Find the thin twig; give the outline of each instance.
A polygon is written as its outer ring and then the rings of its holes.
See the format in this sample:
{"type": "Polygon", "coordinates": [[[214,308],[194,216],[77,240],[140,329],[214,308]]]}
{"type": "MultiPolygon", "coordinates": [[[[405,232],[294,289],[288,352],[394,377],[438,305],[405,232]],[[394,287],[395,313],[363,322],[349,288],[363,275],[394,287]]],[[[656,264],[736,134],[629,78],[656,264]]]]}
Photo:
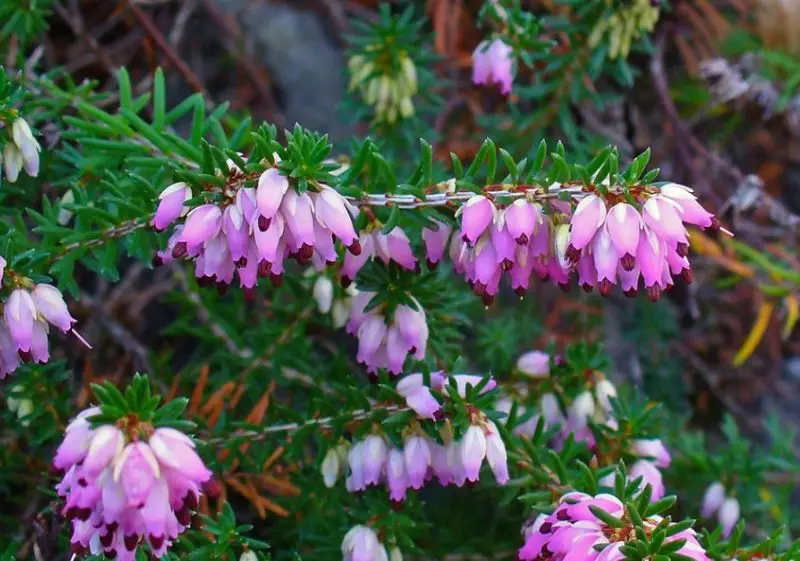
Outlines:
{"type": "Polygon", "coordinates": [[[136,18],[144,29],[176,69],[186,81],[194,90],[203,94],[208,106],[211,107],[213,103],[210,95],[201,81],[192,70],[175,51],[172,46],[156,26],[148,14],[143,11],[137,4],[129,0],[128,5],[131,12],[136,18]]]}
{"type": "Polygon", "coordinates": [[[262,440],[272,434],[283,432],[293,432],[299,429],[311,426],[329,426],[335,421],[340,420],[344,417],[349,417],[351,421],[365,420],[378,411],[389,413],[410,411],[409,406],[389,405],[387,406],[376,406],[368,410],[355,410],[348,414],[315,419],[299,423],[288,423],[272,425],[267,426],[259,430],[254,430],[236,431],[223,437],[217,437],[203,441],[205,443],[211,445],[216,445],[225,444],[234,439],[245,438],[254,441],[262,440]]]}

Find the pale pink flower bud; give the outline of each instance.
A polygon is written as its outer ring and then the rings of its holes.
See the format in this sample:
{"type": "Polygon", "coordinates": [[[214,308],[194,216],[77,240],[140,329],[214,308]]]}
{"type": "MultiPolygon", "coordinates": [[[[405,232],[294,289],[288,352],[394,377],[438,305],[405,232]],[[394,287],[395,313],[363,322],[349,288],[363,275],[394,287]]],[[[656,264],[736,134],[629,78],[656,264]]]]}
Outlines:
{"type": "Polygon", "coordinates": [[[733,529],[738,521],[740,516],[740,506],[738,500],[732,497],[727,497],[720,507],[718,513],[718,519],[723,531],[723,536],[727,537],[732,533],[733,529]]]}
{"type": "Polygon", "coordinates": [[[160,201],[152,223],[156,230],[163,230],[187,211],[186,202],[192,198],[192,194],[191,190],[187,184],[183,182],[177,182],[164,189],[159,196],[160,201]]]}
{"type": "Polygon", "coordinates": [[[15,183],[23,166],[23,159],[22,154],[16,145],[10,142],[7,142],[4,149],[2,157],[2,161],[7,178],[10,183],[15,183]]]}
{"type": "Polygon", "coordinates": [[[432,460],[431,451],[427,439],[420,435],[414,434],[406,441],[403,453],[409,484],[413,489],[420,489],[423,485],[432,460]]]}
{"type": "Polygon", "coordinates": [[[70,314],[67,307],[62,294],[58,289],[51,285],[47,284],[37,284],[31,294],[32,300],[39,315],[43,317],[50,323],[56,326],[63,332],[68,332],[76,321],[70,314]]]}
{"type": "Polygon", "coordinates": [[[136,508],[143,506],[146,502],[156,481],[160,475],[160,469],[156,458],[148,445],[142,442],[127,444],[120,458],[116,463],[114,472],[115,478],[120,482],[128,501],[128,506],[136,508]]]}
{"type": "Polygon", "coordinates": [[[257,207],[260,214],[267,219],[272,219],[280,207],[284,197],[289,189],[289,180],[281,174],[277,168],[269,168],[263,172],[259,178],[255,194],[257,207]]]}
{"type": "Polygon", "coordinates": [[[518,370],[527,375],[535,378],[546,377],[549,375],[550,358],[549,354],[538,350],[534,350],[523,354],[518,359],[516,365],[518,370]]]}
{"type": "Polygon", "coordinates": [[[720,482],[714,482],[707,487],[703,497],[701,509],[701,515],[705,518],[709,518],[719,510],[725,500],[726,495],[724,485],[720,482]]]}
{"type": "Polygon", "coordinates": [[[486,84],[497,84],[503,94],[507,95],[511,92],[513,80],[513,49],[501,39],[497,38],[491,41],[484,41],[473,51],[473,83],[477,85],[486,84]]]}
{"type": "Polygon", "coordinates": [[[597,382],[595,389],[595,394],[598,403],[605,412],[609,413],[612,411],[611,398],[616,398],[617,394],[616,388],[612,382],[605,377],[597,382]]]}
{"type": "Polygon", "coordinates": [[[661,195],[675,202],[678,206],[677,210],[680,217],[684,222],[706,228],[712,225],[713,221],[713,215],[705,210],[699,203],[696,198],[686,186],[672,183],[661,186],[660,193],[661,195]]]}
{"type": "Polygon", "coordinates": [[[211,479],[212,474],[194,450],[195,446],[192,439],[176,429],[168,428],[158,428],[149,439],[149,446],[155,455],[161,463],[175,470],[191,480],[203,483],[211,479]]]}
{"type": "Polygon", "coordinates": [[[189,212],[179,238],[179,242],[185,243],[189,246],[194,247],[200,246],[213,237],[220,231],[222,214],[219,208],[213,204],[206,204],[198,207],[189,212]]]}
{"type": "Polygon", "coordinates": [[[319,311],[324,314],[330,312],[333,303],[334,289],[333,282],[327,276],[321,275],[315,280],[312,290],[312,294],[317,304],[319,311]]]}
{"type": "Polygon", "coordinates": [[[486,449],[486,459],[493,473],[498,484],[503,485],[508,482],[509,478],[506,447],[494,422],[487,420],[486,449]]]}
{"type": "Polygon", "coordinates": [[[665,488],[662,475],[658,468],[652,462],[645,460],[639,460],[633,464],[630,470],[629,477],[632,481],[642,476],[641,488],[643,489],[646,485],[651,485],[651,503],[660,500],[665,495],[665,488]]]}
{"type": "Polygon", "coordinates": [[[26,173],[32,177],[37,177],[39,170],[39,154],[41,148],[38,142],[35,138],[28,124],[23,118],[17,118],[12,125],[12,138],[17,147],[18,147],[23,159],[23,163],[26,173]]]}
{"type": "Polygon", "coordinates": [[[12,338],[18,350],[29,351],[31,346],[32,341],[34,321],[36,316],[36,309],[31,295],[27,290],[21,289],[16,289],[10,295],[5,305],[4,316],[12,338]]]}
{"type": "Polygon", "coordinates": [[[480,237],[493,221],[496,211],[493,203],[483,195],[475,195],[459,208],[456,215],[461,214],[461,235],[470,245],[474,245],[480,237]]]}
{"type": "Polygon", "coordinates": [[[386,480],[390,495],[390,500],[396,502],[400,502],[404,500],[409,486],[409,480],[403,451],[393,448],[388,454],[386,469],[386,480]]]}
{"type": "Polygon", "coordinates": [[[97,407],[93,407],[83,411],[66,427],[64,439],[59,446],[53,461],[53,466],[59,470],[65,470],[77,463],[83,461],[89,449],[91,443],[92,429],[90,423],[87,419],[92,416],[99,414],[101,410],[97,407]]]}
{"type": "Polygon", "coordinates": [[[666,468],[671,464],[671,457],[668,450],[660,439],[637,439],[632,441],[631,446],[632,453],[640,457],[651,459],[657,467],[666,468]]]}
{"type": "Polygon", "coordinates": [[[646,225],[654,231],[658,233],[659,237],[678,243],[688,244],[685,228],[678,213],[679,205],[673,201],[663,196],[656,195],[649,198],[644,205],[642,211],[642,216],[646,225]]]}
{"type": "Polygon", "coordinates": [[[250,247],[250,240],[249,225],[245,220],[244,216],[236,205],[229,205],[223,213],[222,228],[230,255],[231,259],[237,263],[241,263],[243,259],[247,259],[250,247]]]}
{"type": "Polygon", "coordinates": [[[607,211],[605,203],[603,199],[594,194],[589,194],[582,199],[578,204],[571,218],[570,245],[576,249],[581,250],[589,244],[598,230],[604,224],[607,215],[607,211]]]}
{"type": "MultiPolygon", "coordinates": [[[[466,396],[468,386],[477,387],[479,383],[483,380],[484,376],[459,374],[452,376],[456,383],[458,394],[463,398],[467,397],[466,396]]],[[[493,379],[490,378],[488,382],[485,384],[480,393],[483,394],[497,387],[497,382],[493,379]]]]}
{"type": "Polygon", "coordinates": [[[584,391],[577,396],[569,407],[568,420],[570,428],[574,431],[578,431],[586,427],[589,420],[595,412],[595,402],[590,392],[584,391]]]}
{"type": "Polygon", "coordinates": [[[85,459],[83,463],[83,467],[88,474],[97,475],[109,465],[112,459],[122,451],[125,439],[121,431],[114,426],[108,425],[104,425],[95,430],[92,436],[90,445],[85,459]]]}
{"type": "Polygon", "coordinates": [[[564,423],[565,421],[560,405],[556,396],[551,393],[545,393],[540,399],[540,406],[542,411],[542,415],[545,421],[547,428],[564,423]]]}
{"type": "Polygon", "coordinates": [[[486,436],[482,428],[476,425],[471,425],[467,430],[462,439],[459,445],[460,457],[466,479],[473,482],[479,478],[480,467],[487,451],[487,447],[486,436]]]}
{"type": "Polygon", "coordinates": [[[442,258],[452,230],[450,226],[438,220],[433,220],[436,229],[424,227],[422,235],[426,250],[426,257],[429,268],[433,269],[442,258]]]}
{"type": "Polygon", "coordinates": [[[2,282],[5,270],[7,263],[5,259],[1,255],[0,257],[0,286],[2,286],[2,282]]]}
{"type": "Polygon", "coordinates": [[[531,239],[539,224],[543,222],[541,215],[535,207],[528,201],[524,199],[516,199],[504,212],[505,225],[511,235],[518,244],[527,245],[531,239]]]}
{"type": "Polygon", "coordinates": [[[379,550],[384,549],[379,540],[375,531],[366,526],[358,525],[350,529],[344,537],[341,548],[343,557],[343,561],[380,561],[380,554],[379,550]]]}
{"type": "Polygon", "coordinates": [[[324,483],[327,488],[332,488],[334,487],[339,474],[341,472],[340,455],[336,448],[330,448],[326,454],[321,465],[321,471],[324,483]]]}
{"type": "Polygon", "coordinates": [[[363,460],[364,480],[367,485],[374,485],[379,483],[383,471],[386,463],[388,452],[388,448],[385,439],[381,436],[373,434],[366,437],[364,441],[363,460]]]}
{"type": "Polygon", "coordinates": [[[254,188],[241,188],[236,192],[235,206],[238,208],[247,224],[251,224],[257,211],[257,202],[254,188]]]}
{"type": "Polygon", "coordinates": [[[34,323],[31,347],[30,351],[32,361],[39,363],[45,363],[49,360],[48,337],[48,323],[41,321],[35,321],[34,323]]]}
{"type": "Polygon", "coordinates": [[[375,355],[381,346],[387,333],[387,327],[384,322],[384,317],[377,315],[369,315],[364,321],[358,329],[359,348],[357,355],[358,361],[363,363],[370,367],[375,368],[374,361],[375,355]]]}
{"type": "Polygon", "coordinates": [[[606,225],[612,242],[626,270],[631,270],[634,265],[634,261],[639,243],[642,220],[638,211],[632,206],[626,203],[617,203],[607,212],[606,225]]]}
{"type": "Polygon", "coordinates": [[[316,218],[323,226],[327,228],[353,253],[357,255],[361,252],[360,244],[357,243],[358,237],[354,228],[351,216],[348,210],[348,204],[342,195],[330,187],[323,185],[314,199],[316,218]]]}

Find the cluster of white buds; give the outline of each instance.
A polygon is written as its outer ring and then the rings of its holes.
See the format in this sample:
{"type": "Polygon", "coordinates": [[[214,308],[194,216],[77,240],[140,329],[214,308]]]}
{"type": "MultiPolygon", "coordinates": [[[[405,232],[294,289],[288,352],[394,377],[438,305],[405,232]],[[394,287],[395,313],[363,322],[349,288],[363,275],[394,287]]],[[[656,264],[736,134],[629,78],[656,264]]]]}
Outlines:
{"type": "Polygon", "coordinates": [[[365,103],[375,108],[375,121],[393,123],[400,119],[411,117],[414,113],[413,96],[417,93],[418,85],[416,68],[412,59],[406,53],[401,53],[399,57],[400,73],[388,73],[386,69],[378,68],[376,64],[363,55],[355,55],[349,60],[348,65],[351,74],[350,89],[354,90],[358,89],[362,95],[365,103]]]}
{"type": "Polygon", "coordinates": [[[13,183],[17,181],[20,171],[24,170],[30,177],[37,177],[39,172],[39,155],[41,148],[25,119],[19,117],[11,125],[11,133],[0,156],[6,176],[9,182],[13,183]]]}

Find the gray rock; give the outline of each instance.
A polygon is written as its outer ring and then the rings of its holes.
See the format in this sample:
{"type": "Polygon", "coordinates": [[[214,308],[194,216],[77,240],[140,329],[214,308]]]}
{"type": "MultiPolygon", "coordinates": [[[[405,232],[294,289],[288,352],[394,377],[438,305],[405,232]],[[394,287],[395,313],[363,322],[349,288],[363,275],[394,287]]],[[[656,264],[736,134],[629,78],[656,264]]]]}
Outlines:
{"type": "Polygon", "coordinates": [[[333,140],[340,139],[352,133],[352,128],[337,117],[336,110],[342,99],[345,87],[343,55],[330,36],[326,23],[319,13],[282,3],[267,1],[254,2],[250,0],[215,0],[222,10],[236,18],[256,60],[264,64],[279,92],[279,103],[288,129],[296,122],[308,128],[329,134],[333,140]]]}

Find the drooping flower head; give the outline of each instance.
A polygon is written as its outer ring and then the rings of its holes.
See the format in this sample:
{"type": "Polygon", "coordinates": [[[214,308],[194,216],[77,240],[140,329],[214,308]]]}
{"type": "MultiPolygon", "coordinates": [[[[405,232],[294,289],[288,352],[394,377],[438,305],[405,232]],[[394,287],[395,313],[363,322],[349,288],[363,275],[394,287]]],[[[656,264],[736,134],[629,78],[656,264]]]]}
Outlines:
{"type": "Polygon", "coordinates": [[[385,310],[382,306],[373,307],[371,311],[367,309],[376,294],[372,292],[364,291],[358,293],[352,300],[351,314],[346,326],[347,332],[358,337],[359,345],[357,358],[359,362],[364,364],[370,373],[374,373],[381,367],[396,375],[401,373],[403,365],[408,355],[420,360],[425,357],[429,332],[424,309],[412,297],[415,307],[403,304],[397,306],[391,319],[384,316],[385,310]]]}
{"type": "Polygon", "coordinates": [[[679,541],[684,542],[676,552],[695,561],[706,561],[710,559],[700,544],[693,530],[676,528],[669,520],[657,515],[642,518],[640,522],[630,516],[624,503],[616,496],[608,494],[590,495],[578,492],[569,492],[563,496],[552,514],[539,516],[525,532],[525,543],[518,554],[520,561],[531,561],[545,559],[556,561],[574,560],[587,561],[618,561],[626,558],[622,548],[639,540],[643,536],[648,539],[657,532],[661,534],[659,548],[666,547],[672,542],[679,541]]]}
{"type": "Polygon", "coordinates": [[[168,241],[167,250],[159,252],[153,262],[158,264],[181,258],[193,259],[195,266],[195,275],[201,285],[215,284],[223,293],[237,276],[241,286],[249,297],[260,277],[268,277],[276,285],[281,283],[286,259],[291,258],[302,264],[312,263],[318,271],[338,260],[335,240],[339,239],[352,255],[361,254],[361,245],[353,225],[354,208],[338,191],[320,181],[302,191],[279,168],[280,158],[274,153],[273,163],[260,172],[249,172],[229,160],[226,169],[218,174],[225,182],[225,187],[211,200],[190,209],[185,204],[193,197],[190,188],[184,183],[174,183],[163,191],[153,222],[155,229],[162,230],[183,217],[168,241]]]}
{"type": "MultiPolygon", "coordinates": [[[[53,286],[45,283],[37,284],[11,270],[7,275],[7,285],[11,290],[4,302],[0,306],[3,315],[0,319],[0,379],[11,373],[23,362],[46,363],[49,359],[48,337],[51,325],[65,333],[72,332],[82,343],[86,344],[82,337],[72,328],[76,321],[70,314],[61,292],[53,286]]],[[[5,272],[5,259],[0,257],[0,282],[5,272]]]]}
{"type": "Polygon", "coordinates": [[[511,92],[513,80],[513,49],[500,38],[489,41],[484,41],[473,51],[473,83],[477,85],[488,84],[496,84],[505,96],[511,92]]]}
{"type": "Polygon", "coordinates": [[[686,226],[691,225],[703,228],[719,228],[719,222],[701,206],[690,188],[669,182],[661,187],[649,186],[630,187],[624,195],[619,188],[606,188],[607,192],[593,191],[585,194],[572,213],[567,257],[576,265],[584,289],[591,290],[595,285],[603,296],[609,295],[616,284],[620,284],[627,295],[634,295],[639,289],[640,282],[650,298],[657,301],[661,292],[673,284],[673,278],[679,275],[691,281],[691,269],[687,258],[689,243],[686,226]]]}
{"type": "Polygon", "coordinates": [[[84,410],[69,425],[53,460],[54,469],[65,475],[55,489],[64,502],[61,511],[72,527],[71,545],[74,553],[90,552],[132,561],[139,546],[146,546],[155,557],[162,557],[170,545],[191,523],[192,515],[205,486],[210,483],[212,475],[196,452],[192,439],[176,429],[166,426],[172,419],[167,417],[166,410],[153,410],[146,378],[136,375],[133,384],[134,404],[110,384],[96,389],[97,395],[103,398],[101,405],[84,410]],[[120,410],[120,404],[126,404],[126,411],[120,410]]]}

